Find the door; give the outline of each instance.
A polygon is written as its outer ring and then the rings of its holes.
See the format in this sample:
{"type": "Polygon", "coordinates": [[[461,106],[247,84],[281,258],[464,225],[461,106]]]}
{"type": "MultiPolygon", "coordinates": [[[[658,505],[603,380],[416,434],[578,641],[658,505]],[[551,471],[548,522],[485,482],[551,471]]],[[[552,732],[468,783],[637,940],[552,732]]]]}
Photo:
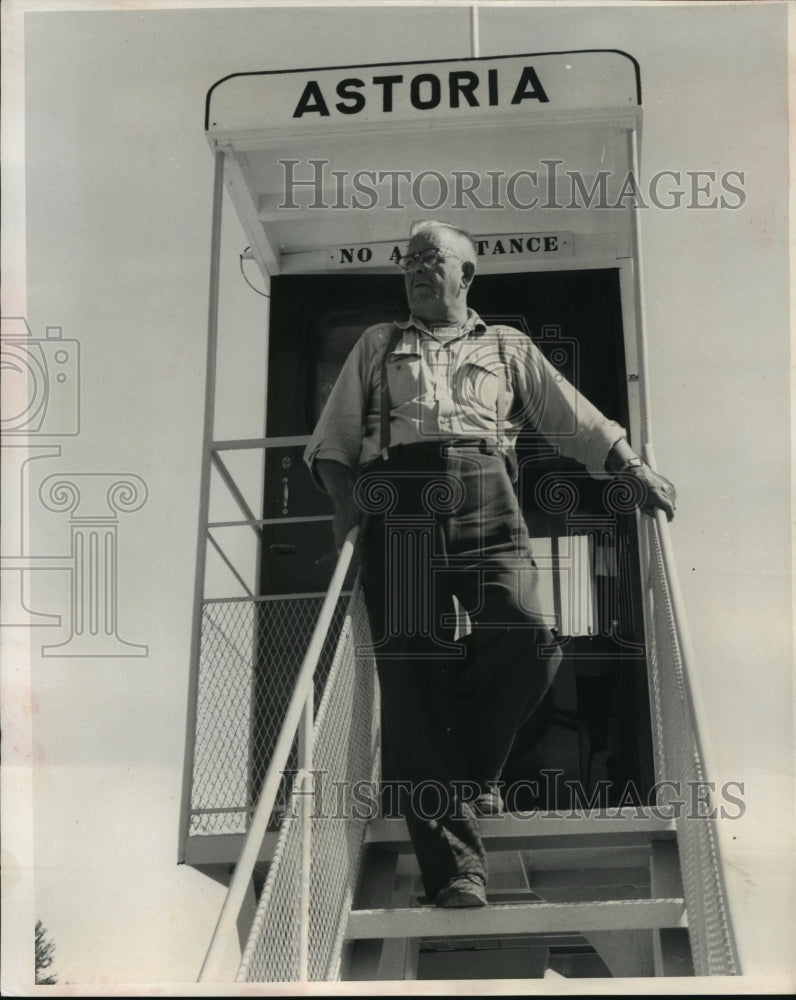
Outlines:
{"type": "MultiPolygon", "coordinates": [[[[616,507],[604,482],[592,479],[576,462],[559,457],[547,443],[528,429],[518,442],[518,498],[533,541],[534,557],[543,572],[550,619],[559,636],[564,660],[552,689],[534,718],[519,732],[504,778],[517,786],[514,808],[564,807],[590,799],[599,791],[599,805],[646,800],[653,774],[635,515],[616,507]]],[[[402,275],[366,274],[282,276],[272,279],[268,437],[309,436],[344,360],[362,330],[372,323],[406,316],[402,275]]],[[[478,275],[472,287],[469,303],[487,321],[512,325],[531,336],[551,363],[606,415],[628,426],[627,384],[618,268],[478,275]]],[[[303,443],[268,450],[263,517],[274,520],[263,528],[262,594],[281,602],[324,591],[335,563],[330,500],[315,486],[302,460],[303,443]]],[[[299,663],[285,657],[270,607],[257,702],[274,718],[274,691],[288,694],[299,663]],[[270,656],[268,648],[281,648],[279,657],[270,656]]]]}

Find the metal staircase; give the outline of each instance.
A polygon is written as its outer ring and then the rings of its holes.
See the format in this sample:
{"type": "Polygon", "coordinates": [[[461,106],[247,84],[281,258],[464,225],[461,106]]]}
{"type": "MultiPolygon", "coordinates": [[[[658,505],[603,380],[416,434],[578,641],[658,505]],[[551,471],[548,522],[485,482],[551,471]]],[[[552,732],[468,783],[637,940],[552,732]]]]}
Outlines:
{"type": "Polygon", "coordinates": [[[361,894],[347,924],[347,950],[341,978],[354,980],[539,978],[549,970],[566,969],[567,977],[693,975],[687,929],[687,917],[679,871],[674,823],[641,808],[603,812],[506,815],[481,821],[491,869],[487,910],[447,910],[423,905],[407,852],[411,851],[398,820],[376,821],[367,831],[361,894]]]}
{"type": "MultiPolygon", "coordinates": [[[[299,767],[242,954],[236,981],[270,982],[429,979],[565,978],[732,975],[739,971],[726,902],[715,831],[709,807],[695,815],[660,796],[655,804],[508,814],[481,820],[490,871],[487,908],[443,910],[425,902],[403,820],[381,818],[378,812],[378,702],[366,615],[358,587],[351,596],[318,713],[313,712],[313,675],[353,551],[355,532],[345,545],[309,645],[200,980],[217,979],[220,956],[237,923],[268,833],[280,778],[298,731],[299,767]]],[[[678,596],[664,515],[645,523],[645,598],[657,780],[704,782],[704,753],[699,733],[700,705],[689,679],[690,652],[678,596]]]]}

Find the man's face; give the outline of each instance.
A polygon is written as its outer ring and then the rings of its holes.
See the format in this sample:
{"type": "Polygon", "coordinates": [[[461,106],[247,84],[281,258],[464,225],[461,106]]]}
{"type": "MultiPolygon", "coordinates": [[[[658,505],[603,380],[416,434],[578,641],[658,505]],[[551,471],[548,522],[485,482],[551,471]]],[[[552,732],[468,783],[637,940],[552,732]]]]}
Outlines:
{"type": "Polygon", "coordinates": [[[431,229],[418,233],[410,239],[406,254],[421,254],[426,250],[433,248],[439,250],[443,259],[432,265],[419,264],[405,274],[405,287],[409,306],[412,313],[419,318],[428,321],[449,319],[452,313],[465,302],[473,270],[472,264],[465,264],[467,249],[457,237],[442,230],[431,229]]]}

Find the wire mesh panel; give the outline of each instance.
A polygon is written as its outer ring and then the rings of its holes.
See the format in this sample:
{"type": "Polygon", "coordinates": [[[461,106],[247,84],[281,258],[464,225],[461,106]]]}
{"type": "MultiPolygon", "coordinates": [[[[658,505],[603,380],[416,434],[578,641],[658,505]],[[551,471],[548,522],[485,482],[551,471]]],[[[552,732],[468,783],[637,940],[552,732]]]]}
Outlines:
{"type": "Polygon", "coordinates": [[[682,794],[680,815],[677,820],[678,842],[695,975],[736,975],[738,970],[726,901],[713,819],[715,815],[704,773],[680,644],[657,523],[649,521],[650,586],[649,645],[654,738],[659,779],[674,782],[682,794]]]}
{"type": "MultiPolygon", "coordinates": [[[[189,836],[245,833],[277,740],[305,651],[324,598],[302,596],[272,599],[208,600],[203,605],[202,631],[189,836]]],[[[315,677],[316,698],[319,698],[329,674],[348,599],[339,599],[315,677]]],[[[273,813],[271,827],[276,827],[287,806],[285,788],[273,813]]],[[[296,768],[295,745],[287,769],[296,768]]]]}
{"type": "MultiPolygon", "coordinates": [[[[357,587],[343,625],[332,668],[314,728],[311,841],[308,980],[329,982],[338,978],[343,937],[356,886],[365,825],[376,809],[374,793],[378,762],[378,746],[375,675],[372,654],[361,655],[363,648],[369,650],[370,638],[364,606],[357,587]]],[[[294,790],[289,811],[282,825],[276,849],[237,976],[237,981],[272,982],[297,981],[300,977],[299,935],[302,837],[298,790],[294,790]]]]}
{"type": "Polygon", "coordinates": [[[207,603],[203,608],[202,629],[190,825],[190,835],[245,833],[249,782],[248,767],[253,663],[252,640],[255,606],[249,601],[207,603]]]}

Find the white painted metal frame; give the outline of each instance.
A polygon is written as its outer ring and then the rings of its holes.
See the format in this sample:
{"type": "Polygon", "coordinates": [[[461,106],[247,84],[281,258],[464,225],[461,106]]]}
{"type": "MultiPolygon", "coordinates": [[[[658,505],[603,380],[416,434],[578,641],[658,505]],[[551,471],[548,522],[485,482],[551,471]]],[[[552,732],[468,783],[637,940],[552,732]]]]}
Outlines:
{"type": "MultiPolygon", "coordinates": [[[[265,439],[213,442],[218,329],[220,239],[224,184],[238,210],[256,260],[265,277],[281,272],[282,260],[259,224],[246,222],[259,218],[252,196],[253,184],[234,152],[273,143],[274,133],[266,140],[229,134],[216,139],[208,319],[207,372],[189,695],[187,738],[180,837],[181,851],[188,834],[203,601],[211,471],[219,450],[255,448],[284,443],[304,443],[305,438],[265,439]]],[[[312,780],[313,674],[354,549],[356,530],[346,540],[301,668],[280,737],[267,772],[262,793],[200,975],[200,982],[214,978],[227,939],[233,932],[248,889],[294,736],[299,731],[299,783],[312,780]]],[[[536,264],[528,261],[501,261],[500,271],[527,271],[608,268],[619,268],[631,432],[638,430],[637,450],[654,466],[649,402],[642,255],[639,212],[632,211],[632,248],[628,258],[600,254],[536,264]]],[[[696,738],[707,775],[713,772],[708,719],[695,673],[693,650],[680,589],[668,522],[662,512],[655,514],[671,594],[696,738]]],[[[309,917],[310,795],[302,795],[301,975],[306,981],[309,917]]],[[[413,914],[411,928],[403,927],[398,917],[389,917],[389,930],[373,914],[360,913],[351,928],[355,936],[383,936],[387,933],[418,934],[417,915],[413,914]]],[[[650,900],[650,926],[659,926],[662,918],[673,926],[683,926],[682,900],[650,900]]],[[[639,112],[615,116],[614,125],[626,129],[631,167],[637,178],[639,112]]],[[[601,930],[614,920],[623,925],[622,904],[601,904],[594,912],[594,927],[601,930]]],[[[478,7],[473,5],[470,12],[473,57],[478,57],[478,7]]],[[[299,259],[292,259],[285,271],[306,273],[299,259]]],[[[572,124],[588,119],[576,114],[562,115],[560,121],[572,124]]],[[[261,523],[244,508],[245,522],[255,527],[261,523]]],[[[426,918],[433,923],[449,917],[430,911],[426,918]]],[[[475,921],[476,915],[463,914],[452,917],[460,922],[475,921]]],[[[528,919],[544,917],[537,903],[528,919]]],[[[380,128],[371,126],[357,130],[374,136],[380,128]]],[[[579,930],[583,930],[581,913],[577,918],[579,930]]],[[[487,264],[481,269],[486,273],[493,269],[487,264]]],[[[437,122],[435,130],[448,124],[437,122]]]]}
{"type": "Polygon", "coordinates": [[[226,160],[225,154],[219,151],[215,153],[211,240],[208,314],[208,329],[202,459],[197,530],[197,542],[188,692],[186,737],[179,837],[179,860],[184,861],[184,851],[190,828],[190,809],[195,749],[196,725],[198,705],[198,684],[201,647],[204,588],[212,458],[212,441],[214,432],[218,333],[220,254],[224,180],[226,160]]]}

